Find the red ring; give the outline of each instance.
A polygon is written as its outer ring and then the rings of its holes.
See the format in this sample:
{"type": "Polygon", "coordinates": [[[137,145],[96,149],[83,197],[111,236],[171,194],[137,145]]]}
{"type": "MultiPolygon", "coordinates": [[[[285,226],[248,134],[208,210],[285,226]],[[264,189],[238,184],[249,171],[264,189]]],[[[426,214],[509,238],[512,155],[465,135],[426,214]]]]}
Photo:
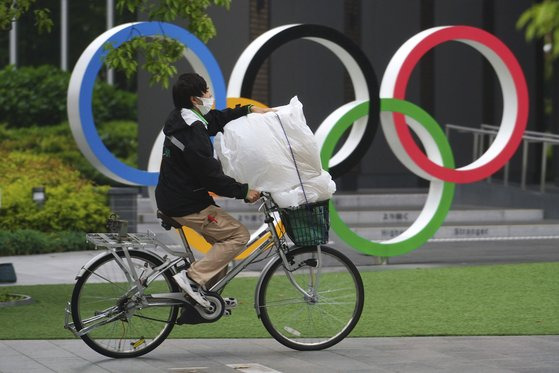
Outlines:
{"type": "Polygon", "coordinates": [[[480,29],[466,26],[453,26],[438,30],[426,37],[415,46],[409,54],[399,70],[394,87],[394,98],[405,99],[405,93],[410,76],[418,61],[432,48],[446,41],[459,40],[469,40],[481,43],[495,52],[501,59],[507,67],[512,77],[517,92],[517,113],[513,131],[508,143],[496,157],[487,163],[474,169],[460,170],[440,166],[432,162],[417,145],[413,138],[403,115],[399,113],[393,113],[396,132],[403,147],[410,157],[421,169],[435,177],[448,182],[467,183],[478,181],[488,177],[502,167],[513,155],[521,141],[527,122],[529,105],[527,87],[523,72],[518,62],[510,50],[496,37],[480,29]]]}

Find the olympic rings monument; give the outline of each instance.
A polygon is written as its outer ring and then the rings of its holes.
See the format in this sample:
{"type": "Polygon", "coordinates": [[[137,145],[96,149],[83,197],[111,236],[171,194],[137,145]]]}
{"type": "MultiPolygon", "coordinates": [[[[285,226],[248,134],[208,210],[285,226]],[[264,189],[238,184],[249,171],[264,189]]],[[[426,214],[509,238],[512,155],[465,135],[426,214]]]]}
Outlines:
{"type": "Polygon", "coordinates": [[[504,166],[518,148],[527,124],[529,105],[528,91],[524,74],[516,58],[506,45],[490,33],[475,27],[463,26],[434,27],[418,33],[401,45],[388,64],[379,86],[373,68],[360,48],[339,31],[325,26],[305,24],[295,24],[280,26],[266,32],[252,42],[239,57],[234,67],[227,87],[218,63],[208,48],[188,31],[173,24],[158,22],[136,22],[116,26],[99,36],[84,50],[73,71],[68,90],[68,115],[71,129],[76,142],[83,154],[95,168],[108,177],[123,184],[148,187],[152,190],[157,183],[161,152],[164,137],[161,132],[153,144],[147,171],[136,169],[121,162],[105,147],[96,130],[92,110],[92,99],[94,82],[102,66],[103,44],[110,42],[116,47],[128,39],[133,30],[144,36],[166,35],[186,45],[184,56],[191,66],[207,80],[216,99],[216,108],[225,108],[227,99],[250,99],[251,90],[259,68],[275,49],[290,41],[303,38],[316,43],[333,53],[345,67],[353,84],[355,99],[332,112],[319,126],[314,134],[321,147],[322,165],[335,177],[342,175],[359,162],[380,128],[392,152],[409,171],[429,182],[427,199],[417,219],[403,232],[390,240],[379,242],[369,240],[352,231],[341,218],[333,202],[330,203],[331,227],[340,239],[356,250],[371,255],[387,257],[401,255],[418,248],[434,235],[444,221],[452,202],[456,183],[462,184],[475,182],[490,176],[504,166]],[[452,150],[439,124],[428,112],[406,99],[406,91],[411,74],[423,56],[437,46],[450,41],[457,41],[481,54],[489,63],[497,75],[503,97],[503,111],[500,126],[494,141],[478,159],[463,167],[455,168],[452,150]],[[339,140],[349,131],[344,144],[335,153],[339,140]],[[412,131],[425,149],[425,154],[414,141],[412,131]]]}

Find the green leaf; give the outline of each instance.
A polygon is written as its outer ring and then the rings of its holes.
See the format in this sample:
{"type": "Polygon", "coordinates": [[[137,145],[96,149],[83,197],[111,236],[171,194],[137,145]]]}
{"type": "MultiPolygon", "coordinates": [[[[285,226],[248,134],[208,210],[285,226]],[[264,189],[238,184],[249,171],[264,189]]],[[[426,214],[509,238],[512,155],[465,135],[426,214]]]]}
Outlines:
{"type": "MultiPolygon", "coordinates": [[[[150,82],[159,82],[166,88],[171,78],[176,74],[176,69],[171,65],[182,57],[185,47],[176,41],[164,37],[148,38],[135,36],[129,41],[116,48],[108,42],[102,48],[107,52],[104,58],[105,66],[124,72],[127,77],[132,77],[138,67],[136,56],[143,53],[146,58],[146,63],[140,67],[152,74],[150,82]]],[[[182,18],[188,22],[187,28],[197,37],[205,43],[216,35],[215,25],[207,13],[208,7],[214,5],[230,9],[231,0],[116,0],[116,8],[119,12],[146,13],[149,20],[172,22],[182,18]]],[[[22,14],[33,11],[35,18],[35,24],[39,31],[51,31],[54,25],[49,9],[42,7],[33,9],[39,1],[35,0],[0,0],[0,29],[9,30],[13,19],[19,19],[22,14]]]]}
{"type": "Polygon", "coordinates": [[[533,13],[534,13],[534,9],[533,8],[529,8],[521,14],[521,15],[517,21],[516,26],[519,29],[525,27],[528,22],[531,22],[534,16],[533,13]]]}
{"type": "Polygon", "coordinates": [[[54,24],[50,16],[50,10],[48,9],[40,9],[34,11],[35,17],[35,24],[37,27],[40,33],[45,32],[43,31],[51,32],[54,24]]]}

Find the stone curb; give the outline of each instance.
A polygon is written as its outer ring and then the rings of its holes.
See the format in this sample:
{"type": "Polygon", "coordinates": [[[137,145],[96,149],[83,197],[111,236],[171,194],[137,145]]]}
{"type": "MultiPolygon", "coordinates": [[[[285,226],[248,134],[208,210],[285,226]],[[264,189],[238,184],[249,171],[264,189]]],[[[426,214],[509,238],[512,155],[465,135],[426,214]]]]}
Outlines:
{"type": "Polygon", "coordinates": [[[22,297],[22,299],[4,302],[0,302],[0,308],[3,308],[16,306],[29,304],[34,303],[34,301],[30,296],[21,294],[7,294],[9,295],[22,297]]]}

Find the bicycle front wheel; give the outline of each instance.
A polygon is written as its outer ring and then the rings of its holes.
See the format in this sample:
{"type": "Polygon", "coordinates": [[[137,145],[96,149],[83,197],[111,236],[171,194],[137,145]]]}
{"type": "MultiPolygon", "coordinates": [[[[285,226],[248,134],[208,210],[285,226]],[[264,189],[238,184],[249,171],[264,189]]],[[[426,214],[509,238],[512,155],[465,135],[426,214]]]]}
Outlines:
{"type": "MultiPolygon", "coordinates": [[[[177,316],[178,306],[143,307],[138,291],[134,289],[135,283],[130,274],[127,259],[121,250],[118,255],[122,260],[118,260],[112,255],[105,256],[94,262],[77,281],[72,295],[71,306],[72,316],[77,333],[86,328],[90,330],[80,338],[91,348],[101,354],[114,358],[136,357],[149,352],[163,342],[173,328],[177,316]]],[[[130,250],[130,255],[132,263],[138,276],[162,264],[159,258],[144,252],[130,250]]],[[[144,289],[144,294],[177,292],[178,288],[170,273],[164,272],[162,276],[144,289]]]]}
{"type": "Polygon", "coordinates": [[[322,245],[319,251],[317,247],[305,247],[296,249],[286,254],[290,264],[290,270],[286,269],[282,260],[278,257],[263,276],[257,298],[261,319],[268,332],[278,341],[288,347],[298,350],[318,350],[330,347],[339,342],[348,335],[358,322],[363,309],[364,295],[362,279],[356,267],[345,255],[334,249],[322,245]]]}

